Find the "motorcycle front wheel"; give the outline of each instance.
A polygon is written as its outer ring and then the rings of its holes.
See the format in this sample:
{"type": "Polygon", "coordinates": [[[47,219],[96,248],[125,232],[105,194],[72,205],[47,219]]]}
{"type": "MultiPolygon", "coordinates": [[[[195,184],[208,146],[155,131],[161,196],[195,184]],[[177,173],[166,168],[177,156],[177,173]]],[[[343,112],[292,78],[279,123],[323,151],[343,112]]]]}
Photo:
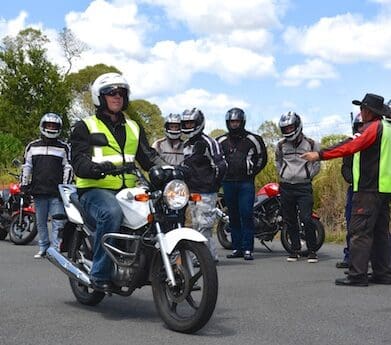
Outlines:
{"type": "Polygon", "coordinates": [[[37,234],[37,230],[35,213],[31,212],[26,212],[24,211],[22,215],[22,219],[20,223],[20,214],[15,214],[12,218],[9,230],[10,235],[10,239],[14,244],[19,245],[25,245],[31,242],[35,238],[37,234]]]}
{"type": "MultiPolygon", "coordinates": [[[[324,227],[320,220],[316,218],[312,218],[315,225],[316,244],[315,251],[318,251],[322,246],[324,242],[325,238],[325,232],[324,227]]],[[[285,225],[281,231],[281,242],[284,248],[287,252],[291,254],[294,252],[292,248],[292,244],[286,227],[285,225]]],[[[309,251],[306,245],[305,233],[301,226],[299,227],[301,248],[300,255],[303,256],[308,256],[309,251]]]]}
{"type": "MultiPolygon", "coordinates": [[[[87,244],[87,240],[84,234],[79,231],[75,231],[72,240],[70,248],[68,252],[68,256],[73,263],[81,270],[87,273],[82,263],[83,257],[92,260],[92,253],[87,244]]],[[[74,279],[71,278],[69,279],[72,291],[78,302],[82,304],[92,306],[96,305],[101,302],[105,295],[103,292],[93,290],[87,286],[82,284],[74,279]]]]}
{"type": "Polygon", "coordinates": [[[160,254],[154,261],[152,269],[152,287],[154,300],[159,314],[168,327],[175,331],[185,333],[193,333],[199,330],[208,322],[214,311],[217,299],[218,289],[218,282],[216,266],[207,246],[203,243],[187,241],[180,241],[169,256],[177,286],[169,286],[166,273],[160,254]]]}
{"type": "Polygon", "coordinates": [[[229,222],[222,220],[224,219],[219,219],[217,225],[216,231],[218,240],[222,247],[226,249],[230,250],[232,249],[231,230],[230,232],[229,222]]]}

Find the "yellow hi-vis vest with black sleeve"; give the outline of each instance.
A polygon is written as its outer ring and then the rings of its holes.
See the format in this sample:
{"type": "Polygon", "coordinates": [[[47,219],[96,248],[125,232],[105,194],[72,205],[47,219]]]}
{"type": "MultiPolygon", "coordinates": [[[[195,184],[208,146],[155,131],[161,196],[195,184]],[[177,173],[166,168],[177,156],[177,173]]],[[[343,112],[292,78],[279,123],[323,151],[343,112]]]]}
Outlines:
{"type": "Polygon", "coordinates": [[[378,162],[368,167],[364,167],[360,165],[361,161],[367,159],[367,156],[363,157],[362,158],[363,152],[358,152],[354,154],[353,163],[353,191],[356,192],[360,190],[360,186],[361,180],[366,181],[373,181],[369,186],[373,190],[375,190],[381,193],[391,193],[391,123],[386,120],[382,120],[382,133],[378,138],[374,145],[378,148],[378,152],[371,152],[378,157],[378,162]],[[372,184],[376,183],[376,185],[372,184]]]}
{"type": "MultiPolygon", "coordinates": [[[[124,152],[120,153],[122,151],[118,143],[110,131],[103,122],[94,115],[83,120],[88,128],[90,133],[103,133],[106,135],[108,142],[111,147],[107,146],[101,147],[94,146],[92,157],[92,161],[96,163],[101,163],[105,161],[111,161],[115,166],[120,166],[127,162],[133,162],[137,151],[138,146],[140,129],[136,122],[126,118],[125,130],[126,128],[126,139],[123,151],[124,152]]],[[[76,186],[79,188],[98,188],[118,190],[124,187],[134,187],[136,182],[136,176],[132,174],[126,174],[115,176],[108,175],[101,179],[76,178],[76,186]]]]}

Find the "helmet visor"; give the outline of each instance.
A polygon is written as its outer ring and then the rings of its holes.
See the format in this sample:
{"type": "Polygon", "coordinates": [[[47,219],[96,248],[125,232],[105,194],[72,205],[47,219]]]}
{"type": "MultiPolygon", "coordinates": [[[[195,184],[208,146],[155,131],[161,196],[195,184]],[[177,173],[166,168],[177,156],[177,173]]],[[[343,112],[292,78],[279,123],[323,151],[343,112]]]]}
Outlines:
{"type": "Polygon", "coordinates": [[[295,129],[296,129],[296,125],[294,124],[289,125],[284,127],[281,127],[281,130],[282,134],[286,134],[285,135],[289,134],[294,133],[295,129]]]}
{"type": "Polygon", "coordinates": [[[49,130],[56,130],[56,131],[61,129],[61,124],[57,122],[43,122],[42,127],[49,130]]]}
{"type": "Polygon", "coordinates": [[[124,86],[119,85],[117,86],[112,86],[101,89],[101,94],[109,96],[115,96],[119,94],[120,96],[125,97],[127,94],[127,88],[124,86]]]}

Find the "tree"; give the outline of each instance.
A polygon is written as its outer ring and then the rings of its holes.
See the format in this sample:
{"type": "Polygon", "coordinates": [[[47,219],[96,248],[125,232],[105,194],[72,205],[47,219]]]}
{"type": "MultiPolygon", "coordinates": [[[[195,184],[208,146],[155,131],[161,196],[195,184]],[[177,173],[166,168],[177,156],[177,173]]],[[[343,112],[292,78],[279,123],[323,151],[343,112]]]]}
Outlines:
{"type": "Polygon", "coordinates": [[[210,136],[214,138],[216,138],[226,133],[226,130],[220,129],[215,129],[211,131],[209,135],[210,136]]]}
{"type": "Polygon", "coordinates": [[[69,28],[64,28],[59,32],[58,41],[63,51],[65,57],[68,63],[68,67],[64,75],[68,75],[68,74],[72,68],[72,62],[74,58],[80,57],[82,53],[88,49],[87,45],[74,36],[73,32],[69,28]]]}
{"type": "Polygon", "coordinates": [[[281,133],[279,128],[273,121],[267,120],[261,124],[257,131],[262,137],[267,147],[275,147],[275,146],[277,142],[281,137],[281,133]]]}
{"type": "Polygon", "coordinates": [[[71,94],[68,86],[60,74],[58,67],[47,60],[45,46],[49,40],[38,30],[29,28],[20,32],[15,38],[9,37],[4,38],[0,50],[0,121],[3,131],[17,137],[23,145],[39,135],[39,120],[47,111],[63,115],[63,124],[65,132],[69,126],[67,115],[71,94]]]}
{"type": "Polygon", "coordinates": [[[348,138],[348,136],[347,135],[339,134],[333,134],[335,135],[330,135],[326,136],[321,139],[321,147],[324,148],[334,145],[348,138]]]}
{"type": "Polygon", "coordinates": [[[132,119],[141,124],[144,128],[146,132],[147,137],[151,143],[160,137],[164,136],[164,119],[162,115],[161,111],[157,105],[149,102],[145,100],[131,100],[127,113],[132,119]]]}

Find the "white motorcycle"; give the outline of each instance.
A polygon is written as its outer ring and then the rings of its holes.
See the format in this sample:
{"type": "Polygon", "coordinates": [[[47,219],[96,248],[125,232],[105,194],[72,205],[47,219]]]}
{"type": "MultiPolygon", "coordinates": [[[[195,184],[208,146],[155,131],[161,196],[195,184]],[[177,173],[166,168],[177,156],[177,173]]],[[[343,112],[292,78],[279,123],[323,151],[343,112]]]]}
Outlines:
{"type": "MultiPolygon", "coordinates": [[[[211,318],[216,305],[218,290],[218,282],[216,266],[206,244],[207,239],[194,229],[182,227],[185,208],[190,198],[197,199],[200,195],[191,195],[180,171],[172,167],[162,167],[150,169],[148,182],[134,164],[127,164],[109,174],[134,173],[138,178],[138,186],[121,190],[116,196],[125,216],[119,233],[107,233],[101,239],[102,246],[113,262],[112,278],[113,290],[107,293],[93,289],[89,275],[92,265],[94,229],[86,220],[78,200],[75,185],[60,185],[59,188],[64,204],[68,221],[73,224],[74,231],[68,251],[68,259],[52,247],[47,252],[48,259],[70,277],[70,284],[74,295],[79,302],[86,305],[96,305],[108,294],[117,294],[123,296],[130,296],[136,288],[151,284],[155,304],[159,315],[170,329],[180,332],[192,333],[202,328],[211,318]]],[[[106,146],[108,141],[105,136],[94,134],[94,145],[106,146]]]]}

